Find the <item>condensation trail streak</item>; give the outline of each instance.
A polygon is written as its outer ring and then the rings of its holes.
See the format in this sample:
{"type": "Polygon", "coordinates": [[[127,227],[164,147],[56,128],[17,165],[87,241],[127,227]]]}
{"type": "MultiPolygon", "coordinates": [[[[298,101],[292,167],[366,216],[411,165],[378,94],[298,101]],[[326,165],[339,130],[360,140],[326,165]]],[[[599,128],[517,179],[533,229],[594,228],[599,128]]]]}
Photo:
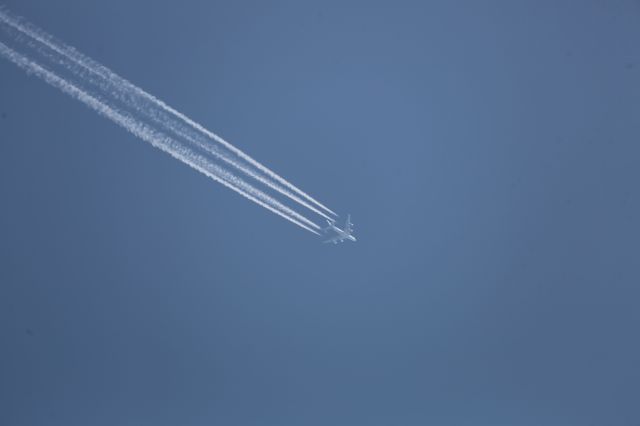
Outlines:
{"type": "Polygon", "coordinates": [[[59,54],[52,50],[43,50],[43,46],[34,41],[24,41],[28,46],[54,63],[61,66],[79,78],[83,84],[90,84],[99,88],[103,93],[107,93],[138,113],[146,116],[154,121],[156,125],[163,127],[177,136],[186,140],[217,158],[272,189],[282,194],[326,219],[333,219],[320,210],[276,183],[261,175],[242,163],[226,154],[206,140],[202,135],[183,125],[177,124],[175,119],[161,110],[159,111],[156,105],[141,104],[139,99],[128,90],[86,68],[66,57],[59,54]]]}
{"type": "MultiPolygon", "coordinates": [[[[51,36],[30,24],[25,23],[8,15],[0,9],[0,20],[6,24],[35,40],[94,74],[99,76],[111,85],[112,95],[119,96],[122,101],[129,96],[128,103],[139,111],[157,119],[158,123],[168,127],[172,131],[178,135],[189,139],[204,149],[237,168],[244,173],[324,217],[330,219],[325,213],[310,205],[309,202],[337,217],[337,214],[292,184],[223,139],[160,100],[116,74],[106,67],[85,56],[72,47],[56,40],[51,36]],[[226,156],[208,145],[193,139],[203,135],[206,139],[215,141],[239,158],[257,169],[258,173],[226,156]],[[139,97],[166,114],[158,118],[158,111],[152,111],[136,102],[135,96],[139,97]],[[303,201],[300,197],[304,198],[308,201],[303,201]],[[291,191],[295,192],[298,196],[294,195],[291,191]]],[[[77,70],[70,69],[70,71],[78,73],[77,70]]]]}
{"type": "Polygon", "coordinates": [[[25,56],[13,50],[4,43],[0,42],[0,54],[29,73],[34,75],[86,105],[100,114],[108,118],[128,131],[186,164],[261,206],[275,213],[297,225],[313,233],[318,234],[313,228],[320,229],[317,225],[297,213],[266,194],[233,175],[221,167],[213,163],[205,157],[182,145],[172,138],[152,128],[131,116],[112,107],[25,56]]]}

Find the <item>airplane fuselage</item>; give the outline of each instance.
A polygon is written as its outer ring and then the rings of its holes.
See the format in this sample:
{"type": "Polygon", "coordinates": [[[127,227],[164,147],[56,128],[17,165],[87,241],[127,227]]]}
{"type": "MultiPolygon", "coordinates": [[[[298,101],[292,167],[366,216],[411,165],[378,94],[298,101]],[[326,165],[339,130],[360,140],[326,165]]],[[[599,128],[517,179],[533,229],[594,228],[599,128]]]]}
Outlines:
{"type": "Polygon", "coordinates": [[[353,235],[342,232],[341,231],[340,235],[342,239],[343,239],[349,240],[354,242],[358,241],[356,239],[353,235]]]}
{"type": "Polygon", "coordinates": [[[332,224],[331,229],[337,234],[335,238],[337,239],[335,240],[349,240],[355,242],[358,240],[350,233],[348,233],[332,224]]]}

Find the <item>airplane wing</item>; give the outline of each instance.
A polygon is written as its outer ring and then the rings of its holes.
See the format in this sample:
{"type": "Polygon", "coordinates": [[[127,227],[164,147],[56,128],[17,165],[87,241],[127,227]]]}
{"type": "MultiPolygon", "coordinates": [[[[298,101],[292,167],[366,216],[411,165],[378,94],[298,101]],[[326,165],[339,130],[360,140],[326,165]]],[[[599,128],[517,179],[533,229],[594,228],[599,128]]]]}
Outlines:
{"type": "Polygon", "coordinates": [[[347,234],[351,234],[353,230],[353,225],[350,219],[350,214],[348,214],[345,226],[345,231],[347,234]]]}
{"type": "Polygon", "coordinates": [[[342,237],[339,235],[337,235],[327,240],[323,241],[323,243],[332,243],[337,244],[337,243],[342,241],[342,237]]]}
{"type": "Polygon", "coordinates": [[[327,222],[328,226],[322,229],[323,232],[326,232],[334,228],[334,222],[327,220],[327,222]]]}

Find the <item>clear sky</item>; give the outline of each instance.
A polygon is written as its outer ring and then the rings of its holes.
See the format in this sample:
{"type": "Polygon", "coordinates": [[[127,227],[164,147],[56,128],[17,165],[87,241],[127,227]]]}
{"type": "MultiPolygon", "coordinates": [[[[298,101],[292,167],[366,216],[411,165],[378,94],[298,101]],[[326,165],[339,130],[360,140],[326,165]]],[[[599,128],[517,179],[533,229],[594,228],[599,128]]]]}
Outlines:
{"type": "Polygon", "coordinates": [[[258,426],[397,425],[637,426],[640,422],[640,307],[640,191],[640,2],[631,0],[583,1],[169,1],[3,0],[8,8],[126,77],[235,144],[341,214],[351,213],[359,242],[331,246],[182,165],[3,59],[0,63],[0,424],[9,426],[214,425],[258,426]]]}

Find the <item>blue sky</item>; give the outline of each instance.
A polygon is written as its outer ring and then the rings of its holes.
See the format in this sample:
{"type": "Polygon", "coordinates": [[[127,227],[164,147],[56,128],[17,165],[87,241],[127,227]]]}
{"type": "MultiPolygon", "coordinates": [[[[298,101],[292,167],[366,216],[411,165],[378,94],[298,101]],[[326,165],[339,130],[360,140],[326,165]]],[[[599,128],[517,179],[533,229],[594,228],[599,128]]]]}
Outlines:
{"type": "Polygon", "coordinates": [[[326,246],[316,238],[182,165],[3,59],[0,74],[0,423],[10,425],[457,425],[636,425],[640,420],[637,402],[640,383],[637,300],[640,295],[638,166],[640,126],[640,5],[637,1],[337,2],[80,1],[4,1],[8,8],[82,51],[216,132],[343,215],[353,214],[358,243],[326,246]]]}

